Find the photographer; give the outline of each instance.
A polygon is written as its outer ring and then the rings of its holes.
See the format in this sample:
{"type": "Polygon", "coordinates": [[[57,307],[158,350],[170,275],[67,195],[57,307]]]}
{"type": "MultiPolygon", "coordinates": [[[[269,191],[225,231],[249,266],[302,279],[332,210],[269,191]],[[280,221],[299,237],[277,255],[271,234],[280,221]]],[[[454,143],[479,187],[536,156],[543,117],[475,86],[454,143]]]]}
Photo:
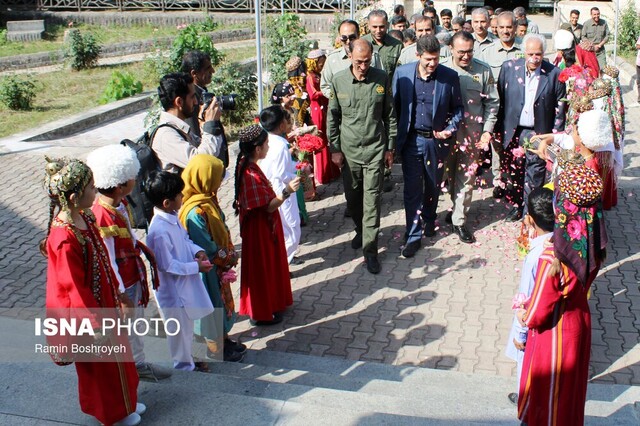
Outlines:
{"type": "Polygon", "coordinates": [[[186,166],[190,158],[195,155],[201,153],[209,154],[218,157],[227,155],[224,135],[219,124],[220,108],[215,98],[208,106],[204,105],[199,108],[193,79],[188,73],[171,73],[161,78],[158,90],[159,99],[164,110],[160,115],[159,124],[167,124],[171,125],[158,128],[151,146],[161,164],[162,169],[175,173],[180,173],[186,166]],[[195,133],[194,128],[199,126],[190,126],[186,121],[194,115],[194,111],[198,111],[204,122],[202,129],[201,137],[195,133]]]}

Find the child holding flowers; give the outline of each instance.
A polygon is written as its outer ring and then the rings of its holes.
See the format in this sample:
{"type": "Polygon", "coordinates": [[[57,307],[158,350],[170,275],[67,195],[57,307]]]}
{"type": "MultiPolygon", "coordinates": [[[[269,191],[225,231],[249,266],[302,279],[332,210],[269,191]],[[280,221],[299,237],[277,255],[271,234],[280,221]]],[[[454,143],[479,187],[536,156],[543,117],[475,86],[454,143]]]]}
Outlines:
{"type": "Polygon", "coordinates": [[[224,338],[223,353],[223,360],[235,362],[241,361],[246,350],[246,346],[230,339],[228,334],[235,322],[236,314],[231,285],[235,280],[233,269],[239,260],[225,222],[225,216],[219,205],[217,194],[225,173],[223,162],[212,155],[199,154],[191,158],[181,175],[185,184],[183,191],[183,204],[179,213],[179,218],[194,243],[204,249],[208,258],[214,266],[210,271],[201,273],[202,280],[216,311],[195,322],[195,333],[205,338],[211,355],[214,340],[224,338]],[[222,318],[222,324],[213,320],[222,318]]]}
{"type": "MultiPolygon", "coordinates": [[[[290,132],[292,124],[287,113],[281,105],[273,105],[263,110],[260,115],[260,122],[263,128],[268,132],[269,148],[265,158],[258,163],[276,193],[280,193],[298,174],[296,164],[292,157],[288,143],[284,136],[290,132]]],[[[299,264],[303,262],[295,256],[298,249],[301,233],[301,221],[297,197],[292,197],[286,199],[279,208],[289,264],[299,264]]]]}

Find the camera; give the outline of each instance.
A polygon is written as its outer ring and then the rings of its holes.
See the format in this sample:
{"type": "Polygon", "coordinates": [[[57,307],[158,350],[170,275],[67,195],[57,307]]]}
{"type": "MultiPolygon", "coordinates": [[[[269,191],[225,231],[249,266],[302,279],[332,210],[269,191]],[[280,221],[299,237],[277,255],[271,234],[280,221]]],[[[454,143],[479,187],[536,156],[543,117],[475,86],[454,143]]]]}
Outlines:
{"type": "MultiPolygon", "coordinates": [[[[221,110],[231,111],[236,109],[236,100],[237,94],[232,94],[228,95],[222,95],[217,97],[221,110]]],[[[215,96],[215,94],[210,92],[203,92],[202,96],[203,98],[204,109],[207,109],[215,96]]]]}
{"type": "Polygon", "coordinates": [[[222,110],[232,111],[236,109],[236,102],[235,98],[237,97],[237,94],[232,94],[228,95],[222,95],[218,98],[222,110]]]}

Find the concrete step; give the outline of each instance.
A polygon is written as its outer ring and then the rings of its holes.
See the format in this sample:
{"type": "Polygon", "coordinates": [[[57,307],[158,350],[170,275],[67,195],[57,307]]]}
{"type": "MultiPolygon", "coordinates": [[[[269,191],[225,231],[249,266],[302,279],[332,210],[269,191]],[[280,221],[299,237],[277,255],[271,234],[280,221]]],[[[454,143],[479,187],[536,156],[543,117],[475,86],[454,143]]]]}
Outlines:
{"type": "MultiPolygon", "coordinates": [[[[363,362],[355,362],[342,359],[265,351],[248,351],[243,363],[211,363],[212,374],[175,372],[173,378],[158,384],[142,383],[139,389],[140,399],[148,405],[149,413],[145,415],[145,424],[208,424],[222,422],[229,424],[464,424],[517,424],[515,410],[505,396],[516,387],[513,378],[363,362]]],[[[33,359],[17,358],[19,351],[12,351],[11,345],[1,345],[0,350],[0,376],[3,384],[0,388],[0,424],[96,424],[93,420],[80,412],[77,397],[77,381],[74,366],[57,367],[43,355],[33,359]]],[[[640,387],[590,384],[587,406],[587,424],[604,425],[640,425],[636,403],[640,400],[640,387]]],[[[4,341],[21,346],[31,344],[29,335],[33,330],[33,322],[3,318],[0,324],[4,341]]],[[[148,351],[167,343],[160,339],[145,339],[148,351]]]]}

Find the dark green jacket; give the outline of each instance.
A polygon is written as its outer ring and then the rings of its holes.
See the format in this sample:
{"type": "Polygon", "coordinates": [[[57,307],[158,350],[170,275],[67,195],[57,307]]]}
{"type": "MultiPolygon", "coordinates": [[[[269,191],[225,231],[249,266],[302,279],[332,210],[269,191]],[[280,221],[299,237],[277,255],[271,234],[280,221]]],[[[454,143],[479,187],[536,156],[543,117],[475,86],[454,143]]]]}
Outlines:
{"type": "Polygon", "coordinates": [[[331,83],[327,129],[332,152],[341,152],[351,161],[363,164],[382,159],[385,150],[391,150],[395,148],[396,132],[396,122],[390,80],[384,70],[370,68],[364,81],[355,80],[350,67],[335,74],[331,83]]]}

